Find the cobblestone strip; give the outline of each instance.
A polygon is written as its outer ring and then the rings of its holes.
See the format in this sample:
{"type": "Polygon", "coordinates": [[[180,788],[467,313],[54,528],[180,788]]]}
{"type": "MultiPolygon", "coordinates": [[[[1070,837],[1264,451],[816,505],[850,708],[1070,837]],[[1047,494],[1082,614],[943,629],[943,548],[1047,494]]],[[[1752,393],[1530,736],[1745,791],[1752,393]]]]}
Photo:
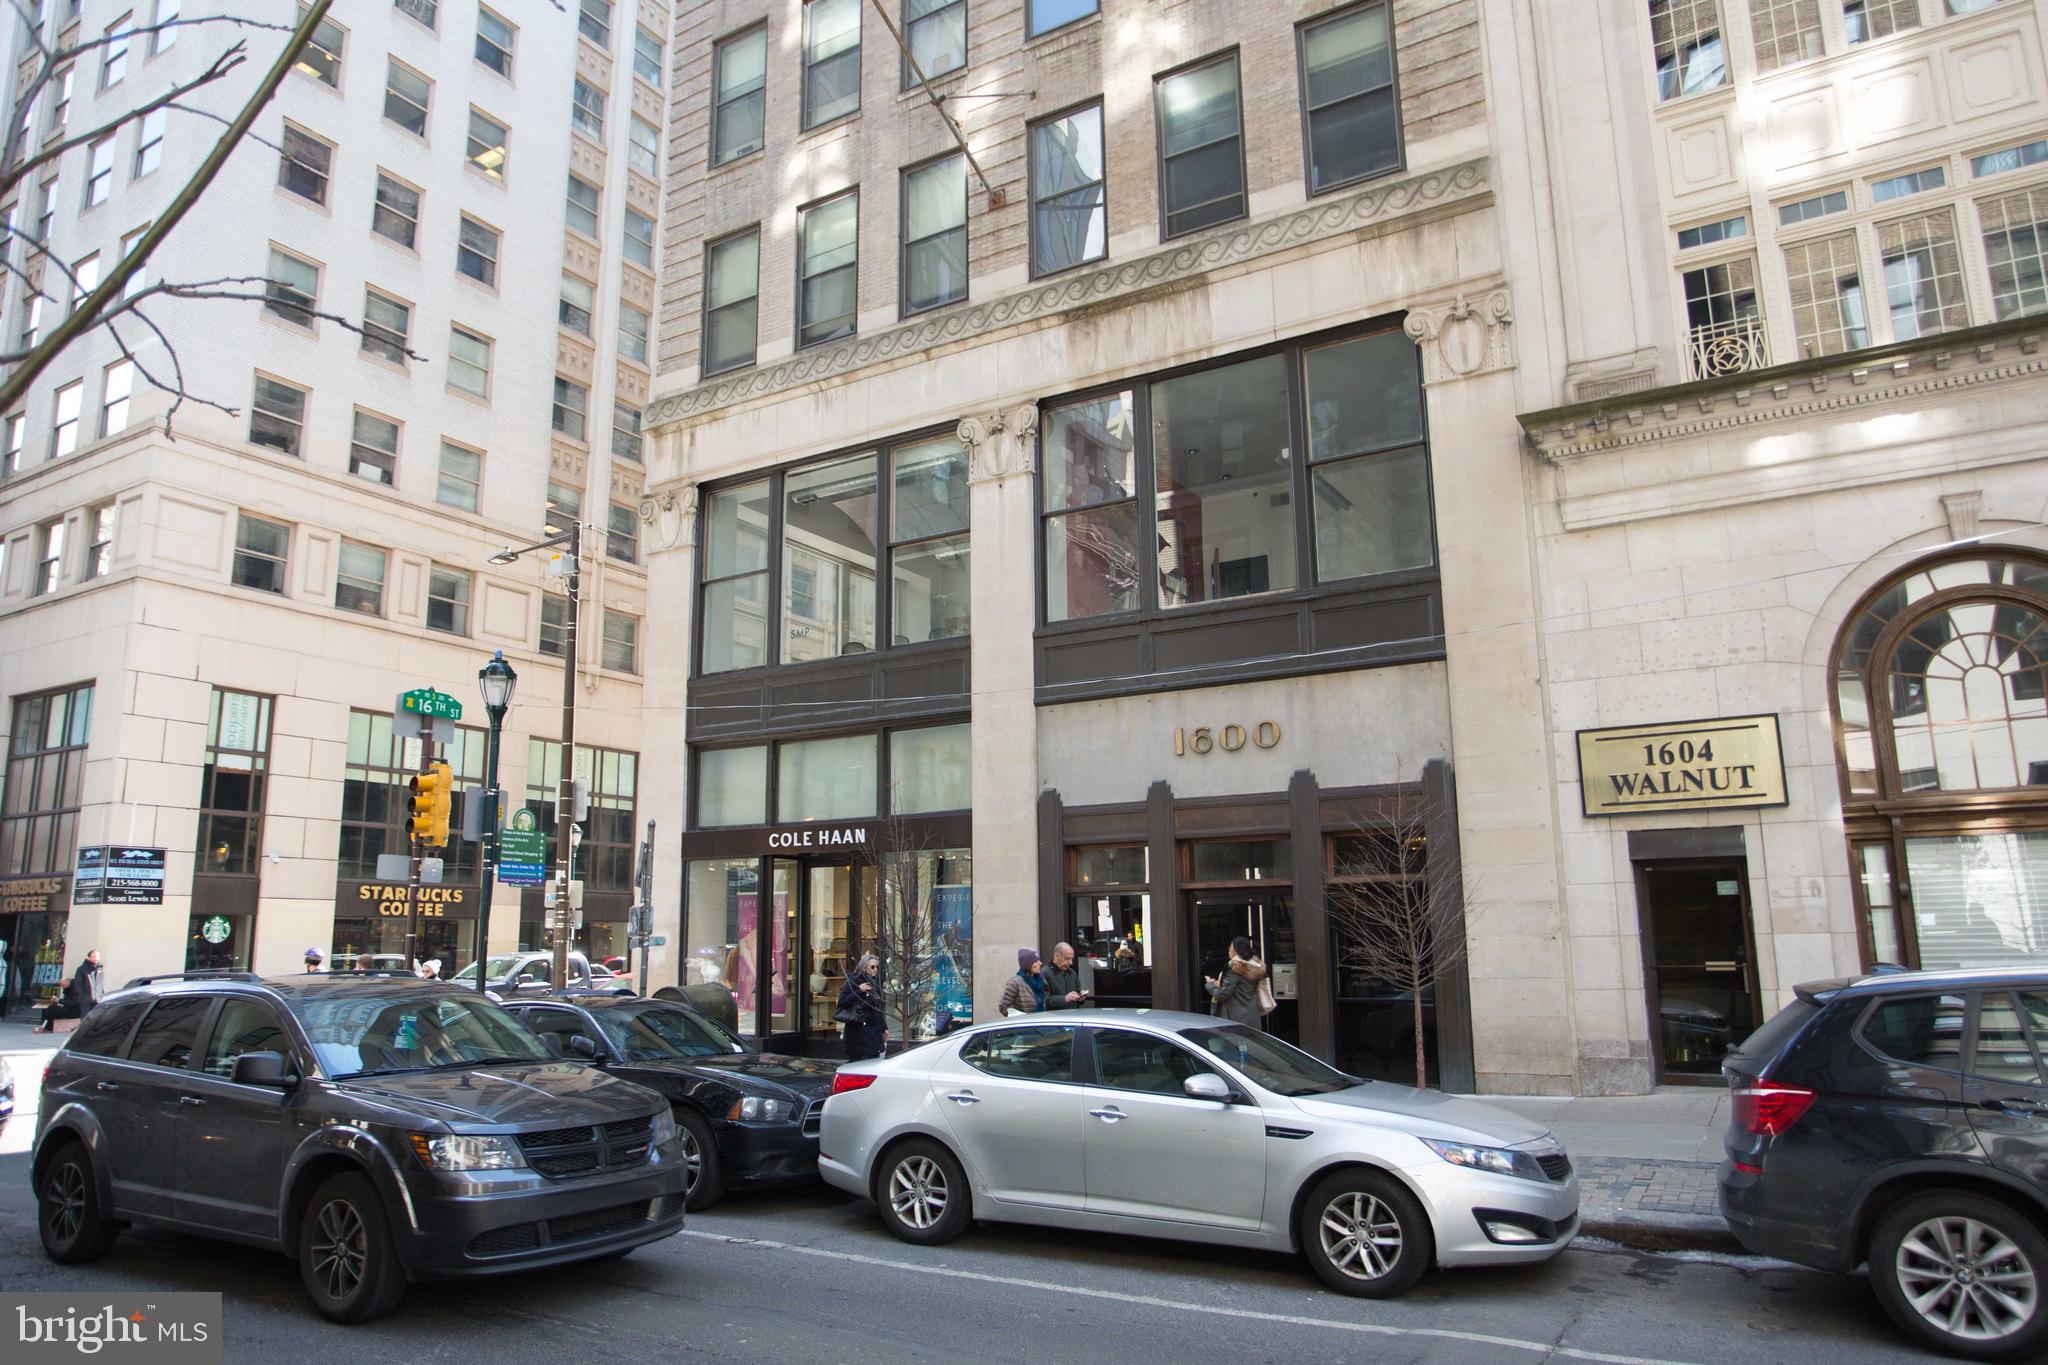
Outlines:
{"type": "Polygon", "coordinates": [[[1715,1163],[1649,1160],[1625,1158],[1588,1158],[1576,1162],[1581,1185],[1582,1205],[1590,1210],[1621,1210],[1717,1216],[1719,1212],[1716,1178],[1717,1167],[1715,1163]]]}

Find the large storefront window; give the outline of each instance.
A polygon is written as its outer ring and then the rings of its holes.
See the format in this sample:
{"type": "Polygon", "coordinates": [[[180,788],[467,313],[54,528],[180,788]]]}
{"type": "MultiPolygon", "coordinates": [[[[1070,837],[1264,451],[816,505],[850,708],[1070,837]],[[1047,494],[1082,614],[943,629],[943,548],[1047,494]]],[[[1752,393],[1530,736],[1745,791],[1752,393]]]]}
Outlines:
{"type": "MultiPolygon", "coordinates": [[[[638,842],[636,819],[638,753],[578,744],[575,750],[575,776],[585,783],[590,807],[576,848],[572,875],[585,883],[584,925],[576,934],[576,945],[594,961],[626,955],[626,917],[634,897],[633,879],[638,842]]],[[[556,798],[561,776],[561,744],[535,737],[529,741],[526,807],[546,834],[548,867],[556,866],[559,846],[556,798]]],[[[541,892],[528,891],[522,898],[521,948],[546,948],[541,892]]]]}
{"type": "MultiPolygon", "coordinates": [[[[419,740],[395,737],[389,712],[350,712],[337,867],[338,884],[331,969],[401,966],[407,929],[413,921],[405,882],[378,878],[378,856],[410,852],[406,828],[406,784],[419,767],[419,740]]],[[[421,961],[440,960],[444,976],[466,964],[474,950],[474,922],[481,893],[481,846],[461,838],[458,826],[442,854],[444,870],[441,884],[421,889],[415,957],[421,961]]],[[[449,763],[459,800],[471,800],[482,785],[486,730],[457,725],[452,741],[440,747],[438,757],[449,763]]]]}
{"type": "Polygon", "coordinates": [[[1310,346],[1297,345],[1047,407],[1042,419],[1045,619],[1050,623],[1136,611],[1151,612],[1429,569],[1435,561],[1419,364],[1413,343],[1397,328],[1310,346]],[[1151,489],[1155,535],[1139,535],[1141,490],[1151,489]]]}
{"type": "Polygon", "coordinates": [[[270,697],[216,689],[211,700],[206,761],[202,774],[194,882],[186,962],[186,970],[249,969],[259,877],[272,706],[270,697]],[[221,938],[218,925],[215,921],[226,921],[228,934],[221,938]]]}
{"type": "Polygon", "coordinates": [[[1153,1004],[1153,955],[1152,906],[1147,848],[1141,844],[1074,848],[1068,851],[1069,942],[1091,969],[1096,1002],[1103,1006],[1146,1008],[1153,1004]]]}
{"type": "MultiPolygon", "coordinates": [[[[1428,841],[1411,833],[1412,822],[1397,815],[1385,819],[1385,827],[1333,836],[1325,840],[1328,863],[1327,897],[1333,906],[1337,984],[1337,1065],[1355,1074],[1413,1084],[1417,1023],[1412,983],[1384,979],[1373,968],[1388,956],[1388,943],[1400,943],[1404,932],[1413,936],[1419,954],[1434,955],[1428,935],[1428,841]],[[1348,918],[1394,924],[1371,949],[1353,940],[1343,927],[1348,918]]],[[[1421,1023],[1428,1084],[1440,1084],[1434,984],[1422,987],[1421,1023]]]]}
{"type": "Polygon", "coordinates": [[[2015,554],[1956,558],[1916,566],[1872,594],[1848,624],[1836,649],[1835,694],[1838,745],[1865,963],[1892,962],[1933,969],[2048,961],[2048,563],[2015,554]]]}
{"type": "Polygon", "coordinates": [[[956,438],[945,434],[799,466],[740,485],[708,491],[704,500],[698,647],[698,670],[706,675],[779,663],[799,664],[967,636],[971,553],[967,533],[967,453],[956,438]]]}
{"type": "Polygon", "coordinates": [[[92,684],[14,699],[4,787],[0,792],[0,891],[11,910],[0,916],[0,1013],[40,1006],[59,994],[63,979],[70,889],[76,855],[77,828],[94,696],[92,684]]]}

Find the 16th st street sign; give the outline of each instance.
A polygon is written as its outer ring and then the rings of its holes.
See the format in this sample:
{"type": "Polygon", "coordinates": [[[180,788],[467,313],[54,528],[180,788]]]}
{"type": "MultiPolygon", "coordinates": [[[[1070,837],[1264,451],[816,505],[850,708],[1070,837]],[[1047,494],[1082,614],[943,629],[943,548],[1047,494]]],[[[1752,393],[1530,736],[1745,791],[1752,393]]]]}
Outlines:
{"type": "Polygon", "coordinates": [[[400,694],[398,710],[404,713],[438,719],[459,720],[463,714],[460,701],[448,694],[429,688],[415,688],[400,694]]]}

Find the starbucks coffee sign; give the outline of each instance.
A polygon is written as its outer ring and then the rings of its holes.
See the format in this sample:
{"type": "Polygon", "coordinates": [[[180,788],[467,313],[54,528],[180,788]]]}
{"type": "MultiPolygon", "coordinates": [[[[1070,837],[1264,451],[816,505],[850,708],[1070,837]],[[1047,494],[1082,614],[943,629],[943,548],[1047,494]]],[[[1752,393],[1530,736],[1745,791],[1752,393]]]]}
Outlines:
{"type": "Polygon", "coordinates": [[[1784,806],[1788,802],[1778,721],[1775,715],[1749,716],[1579,731],[1577,736],[1583,813],[1591,817],[1659,812],[1784,806]]]}

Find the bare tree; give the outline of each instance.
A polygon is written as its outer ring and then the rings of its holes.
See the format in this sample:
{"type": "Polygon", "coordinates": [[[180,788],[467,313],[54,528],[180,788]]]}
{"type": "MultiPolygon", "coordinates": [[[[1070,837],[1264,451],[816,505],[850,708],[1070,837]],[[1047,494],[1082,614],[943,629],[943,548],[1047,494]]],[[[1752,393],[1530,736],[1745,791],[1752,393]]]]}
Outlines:
{"type": "MultiPolygon", "coordinates": [[[[972,945],[962,924],[971,922],[971,898],[965,915],[956,914],[943,893],[954,889],[940,882],[942,853],[918,839],[905,818],[892,815],[884,820],[862,858],[875,875],[876,905],[865,948],[879,958],[884,1016],[893,1037],[912,1043],[936,1025],[937,1007],[951,985],[967,986],[972,945]]],[[[849,954],[849,969],[860,954],[849,954]]]]}
{"type": "Polygon", "coordinates": [[[1412,1013],[1415,1085],[1427,1086],[1425,993],[1429,993],[1464,962],[1473,900],[1463,887],[1462,869],[1451,839],[1431,840],[1434,812],[1418,788],[1398,781],[1392,792],[1352,824],[1350,837],[1339,840],[1339,858],[1326,893],[1327,912],[1338,943],[1340,960],[1371,978],[1393,985],[1408,996],[1412,1013]]]}
{"type": "Polygon", "coordinates": [[[195,401],[234,415],[238,408],[191,393],[173,343],[146,306],[160,300],[280,303],[309,319],[318,317],[362,333],[362,323],[323,311],[293,294],[290,284],[263,276],[236,275],[129,287],[152,253],[204,194],[232,153],[246,140],[274,147],[253,133],[253,125],[312,38],[333,0],[313,0],[294,26],[214,13],[121,27],[90,38],[64,37],[52,42],[37,20],[31,0],[6,0],[30,37],[31,50],[0,150],[0,200],[15,206],[0,232],[0,269],[26,281],[34,297],[51,301],[49,273],[54,269],[66,287],[55,297],[73,300],[68,314],[39,339],[12,350],[0,348],[0,364],[10,369],[0,386],[0,413],[14,408],[56,358],[87,332],[104,327],[144,382],[172,397],[166,427],[183,401],[195,401]],[[90,289],[50,251],[50,242],[21,224],[22,193],[42,169],[54,165],[69,151],[91,145],[160,110],[226,126],[215,145],[165,209],[112,269],[90,289]],[[261,81],[232,119],[188,102],[188,98],[226,78],[248,61],[247,41],[238,36],[219,51],[198,75],[143,98],[90,129],[49,137],[40,148],[31,145],[32,115],[40,98],[72,77],[125,57],[135,41],[152,41],[170,29],[205,32],[270,31],[290,34],[261,81]],[[129,337],[151,335],[167,357],[159,369],[145,365],[129,337]],[[16,240],[28,248],[17,261],[16,240]]]}

